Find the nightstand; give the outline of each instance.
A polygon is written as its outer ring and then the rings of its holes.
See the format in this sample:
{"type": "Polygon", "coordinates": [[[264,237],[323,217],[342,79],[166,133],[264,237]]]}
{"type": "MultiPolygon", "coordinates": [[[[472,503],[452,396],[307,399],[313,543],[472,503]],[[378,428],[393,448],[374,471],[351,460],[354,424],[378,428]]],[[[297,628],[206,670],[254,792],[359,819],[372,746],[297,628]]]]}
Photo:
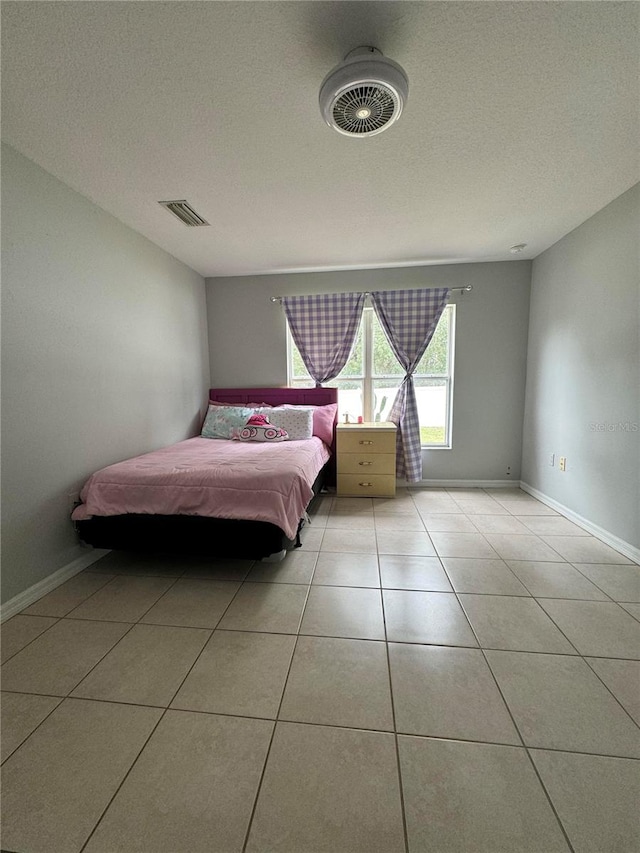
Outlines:
{"type": "Polygon", "coordinates": [[[337,496],[394,497],[396,492],[396,425],[390,422],[337,424],[337,496]]]}

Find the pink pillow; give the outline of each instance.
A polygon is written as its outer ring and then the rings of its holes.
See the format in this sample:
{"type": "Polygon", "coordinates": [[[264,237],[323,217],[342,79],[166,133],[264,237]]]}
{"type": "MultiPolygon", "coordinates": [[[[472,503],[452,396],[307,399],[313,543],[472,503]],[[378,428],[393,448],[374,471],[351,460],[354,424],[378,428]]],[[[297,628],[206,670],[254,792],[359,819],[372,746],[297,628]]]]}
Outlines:
{"type": "Polygon", "coordinates": [[[283,404],[282,408],[287,408],[310,409],[313,413],[313,435],[317,436],[326,444],[331,448],[334,438],[334,425],[336,417],[337,407],[337,403],[320,406],[294,405],[283,404]]]}
{"type": "Polygon", "coordinates": [[[321,438],[329,447],[333,444],[334,436],[334,426],[337,410],[337,403],[314,407],[313,419],[314,423],[313,428],[315,435],[321,438]]]}

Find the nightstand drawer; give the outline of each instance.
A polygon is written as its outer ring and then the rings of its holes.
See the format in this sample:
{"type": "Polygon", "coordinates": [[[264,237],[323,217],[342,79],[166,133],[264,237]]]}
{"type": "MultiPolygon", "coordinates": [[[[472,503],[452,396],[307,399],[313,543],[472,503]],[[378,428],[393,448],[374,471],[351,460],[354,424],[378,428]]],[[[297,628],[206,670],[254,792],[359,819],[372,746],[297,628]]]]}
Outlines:
{"type": "Polygon", "coordinates": [[[344,474],[356,474],[362,478],[367,478],[371,474],[395,475],[396,465],[396,458],[395,453],[371,453],[358,452],[354,453],[343,453],[340,457],[340,472],[344,474]]]}
{"type": "Polygon", "coordinates": [[[339,473],[337,485],[338,494],[342,496],[395,496],[396,488],[396,481],[395,474],[391,475],[374,474],[370,475],[366,474],[345,474],[339,473]]]}
{"type": "Polygon", "coordinates": [[[391,453],[396,454],[396,434],[394,430],[355,430],[351,432],[338,430],[338,438],[337,443],[338,453],[391,453]]]}

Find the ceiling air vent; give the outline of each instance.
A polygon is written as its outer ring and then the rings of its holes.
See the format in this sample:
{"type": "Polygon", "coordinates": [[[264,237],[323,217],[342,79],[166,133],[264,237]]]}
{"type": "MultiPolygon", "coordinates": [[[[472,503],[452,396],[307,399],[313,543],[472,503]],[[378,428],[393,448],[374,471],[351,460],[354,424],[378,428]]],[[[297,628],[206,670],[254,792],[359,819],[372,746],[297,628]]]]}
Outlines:
{"type": "Polygon", "coordinates": [[[171,201],[162,201],[158,203],[168,210],[186,225],[191,227],[206,226],[210,224],[196,213],[186,200],[175,200],[171,201]]]}

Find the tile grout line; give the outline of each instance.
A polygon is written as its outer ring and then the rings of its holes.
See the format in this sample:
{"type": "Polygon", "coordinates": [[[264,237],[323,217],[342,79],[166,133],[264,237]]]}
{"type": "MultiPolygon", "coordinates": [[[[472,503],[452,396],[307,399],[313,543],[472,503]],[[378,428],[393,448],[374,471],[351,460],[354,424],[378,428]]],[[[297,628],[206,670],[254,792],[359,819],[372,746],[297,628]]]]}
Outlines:
{"type": "Polygon", "coordinates": [[[64,618],[75,609],[83,604],[111,583],[119,575],[115,574],[110,579],[107,572],[104,573],[95,571],[90,573],[85,570],[71,577],[64,583],[42,596],[16,615],[24,615],[28,616],[35,615],[47,615],[45,614],[34,614],[26,612],[36,605],[40,601],[55,592],[67,583],[85,574],[89,576],[94,576],[99,578],[107,574],[107,578],[103,584],[87,596],[78,604],[72,606],[66,613],[62,614],[59,618],[64,618]]]}
{"type": "Polygon", "coordinates": [[[625,602],[623,603],[619,602],[615,602],[617,604],[621,607],[623,611],[629,615],[638,622],[640,622],[640,615],[636,616],[625,608],[623,604],[637,604],[637,602],[625,602]]]}
{"type": "MultiPolygon", "coordinates": [[[[520,745],[525,746],[524,740],[514,718],[510,708],[504,696],[496,677],[490,665],[475,629],[468,616],[460,599],[458,594],[454,590],[454,594],[457,602],[462,612],[477,643],[477,647],[482,654],[484,661],[490,672],[497,690],[506,708],[515,730],[520,740],[520,745]]],[[[445,569],[444,570],[450,582],[452,581],[445,569]]]]}
{"type": "MultiPolygon", "coordinates": [[[[620,604],[611,596],[597,583],[591,579],[583,572],[579,569],[577,565],[573,563],[569,563],[575,570],[598,589],[605,595],[606,595],[608,600],[618,604],[620,604]]],[[[626,565],[624,564],[591,564],[594,565],[626,565]]]]}
{"type": "MultiPolygon", "coordinates": [[[[159,718],[137,753],[131,764],[101,813],[90,832],[86,840],[81,847],[79,853],[83,852],[101,823],[110,807],[136,765],[138,760],[162,721],[168,712],[168,707],[162,710],[159,718]]],[[[93,700],[78,700],[81,701],[95,701],[93,700]]]]}
{"type": "MultiPolygon", "coordinates": [[[[75,702],[91,702],[144,708],[163,712],[172,711],[178,713],[197,714],[212,717],[226,717],[277,723],[288,723],[318,728],[360,731],[375,734],[395,734],[391,729],[373,729],[355,725],[318,723],[305,720],[279,720],[272,717],[253,716],[246,714],[177,708],[112,700],[70,696],[68,697],[51,697],[61,699],[60,703],[68,699],[75,702]]],[[[477,740],[460,737],[448,737],[401,730],[396,732],[398,736],[446,742],[502,747],[521,750],[525,749],[574,755],[584,755],[596,758],[609,758],[640,763],[640,759],[633,756],[546,746],[538,746],[497,741],[477,740]]],[[[42,694],[26,694],[38,696],[42,694]]]]}
{"type": "MultiPolygon", "coordinates": [[[[134,573],[129,575],[123,574],[117,574],[109,581],[85,599],[66,614],[64,618],[78,618],[71,615],[74,611],[83,606],[99,593],[105,590],[119,578],[124,577],[158,577],[156,576],[141,576],[134,573]]],[[[136,622],[146,614],[148,610],[174,586],[180,576],[172,578],[162,578],[166,580],[172,579],[173,583],[165,590],[159,596],[139,618],[136,622]]],[[[121,620],[94,620],[97,621],[123,621],[121,620]]],[[[95,621],[89,620],[84,616],[85,621],[95,621]]],[[[97,572],[95,574],[101,574],[97,572]]]]}
{"type": "MultiPolygon", "coordinates": [[[[577,657],[582,657],[581,653],[577,647],[570,639],[565,632],[545,609],[537,600],[534,596],[533,599],[540,610],[543,614],[547,616],[556,628],[564,637],[569,644],[575,651],[577,657]]],[[[557,600],[555,599],[549,599],[552,600],[557,600]]]]}
{"type": "MultiPolygon", "coordinates": [[[[38,639],[48,632],[52,628],[66,617],[32,617],[35,618],[55,618],[56,620],[53,624],[44,629],[41,633],[34,637],[26,644],[17,651],[6,658],[1,664],[2,667],[31,645],[38,639]]],[[[22,613],[17,613],[13,618],[16,616],[23,615],[22,613]]],[[[7,624],[12,620],[8,620],[3,624],[7,624]]]]}
{"type": "Polygon", "coordinates": [[[526,743],[514,716],[495,675],[488,659],[470,620],[467,615],[462,603],[456,592],[456,598],[465,615],[485,661],[493,679],[500,696],[512,721],[513,725],[528,758],[529,762],[532,766],[559,827],[568,845],[570,851],[575,852],[568,835],[547,789],[544,785],[535,765],[528,751],[526,743]]]}
{"type": "MultiPolygon", "coordinates": [[[[457,590],[461,594],[469,594],[482,596],[527,598],[591,602],[601,604],[616,604],[624,609],[624,604],[637,604],[638,602],[617,601],[609,597],[605,599],[584,598],[562,595],[537,595],[529,592],[527,587],[527,593],[505,592],[483,592],[472,590],[457,590]]],[[[416,592],[449,593],[452,590],[438,589],[432,589],[428,587],[376,586],[353,583],[325,583],[313,582],[314,587],[322,586],[336,588],[377,589],[416,592]]],[[[307,582],[291,581],[244,579],[192,578],[186,577],[175,580],[195,580],[216,583],[231,583],[274,584],[280,586],[307,586],[307,582]]],[[[96,617],[74,616],[70,613],[63,616],[43,616],[38,618],[72,619],[76,621],[90,621],[124,623],[130,620],[116,619],[101,619],[96,617]]],[[[442,559],[436,555],[392,554],[382,553],[380,557],[407,557],[421,559],[437,559],[442,565],[442,559]]],[[[326,552],[319,552],[324,555],[340,555],[344,553],[355,558],[365,556],[377,556],[370,552],[326,552]]],[[[443,559],[457,559],[492,560],[495,558],[456,558],[446,557],[443,559]]],[[[525,581],[519,581],[522,585],[526,587],[525,581]]],[[[175,626],[179,627],[194,627],[192,626],[175,626]]],[[[161,624],[159,623],[143,623],[147,624],[161,624]]],[[[317,553],[311,551],[305,553],[317,553]]],[[[15,616],[24,614],[19,613],[15,616]]],[[[633,615],[625,611],[629,615],[633,615]]]]}
{"type": "MultiPolygon", "coordinates": [[[[529,592],[524,593],[512,592],[492,592],[457,589],[458,594],[469,595],[543,600],[574,601],[602,604],[616,604],[628,615],[640,622],[640,620],[624,608],[623,604],[634,604],[638,602],[620,602],[611,600],[551,595],[536,595],[529,592]]],[[[427,586],[420,587],[416,586],[407,587],[388,585],[383,587],[353,583],[324,583],[314,582],[313,587],[327,587],[337,589],[372,589],[408,592],[428,592],[434,594],[450,594],[454,589],[433,589],[427,586]]],[[[129,620],[117,619],[103,619],[95,617],[83,617],[66,615],[61,617],[42,617],[45,618],[70,619],[74,621],[84,621],[121,624],[138,624],[129,620]]],[[[275,581],[247,579],[247,583],[266,585],[273,584],[277,586],[307,586],[308,584],[295,581],[275,581]]],[[[439,559],[438,557],[415,555],[393,555],[384,553],[381,557],[415,557],[419,559],[439,559]]],[[[210,580],[215,583],[238,583],[242,584],[246,581],[219,580],[214,578],[208,579],[196,579],[205,582],[210,580]]],[[[353,557],[368,556],[376,556],[370,553],[365,554],[347,552],[353,557]]],[[[174,627],[193,628],[193,625],[167,625],[167,627],[174,627]]],[[[27,644],[28,645],[54,626],[52,625],[27,644]]],[[[6,659],[5,663],[22,650],[21,649],[6,659]]],[[[140,623],[160,625],[165,623],[150,623],[140,623]]],[[[321,552],[325,554],[332,554],[335,552],[321,552]]],[[[183,578],[187,580],[196,580],[192,578],[183,578]]],[[[519,582],[526,586],[524,580],[519,582]]],[[[463,559],[477,559],[475,558],[459,558],[463,559]]]]}
{"type": "MultiPolygon", "coordinates": [[[[604,601],[599,599],[565,598],[559,598],[556,596],[548,596],[536,595],[532,593],[529,585],[517,575],[513,569],[505,562],[509,569],[525,588],[531,597],[537,599],[569,600],[578,601],[604,601]]],[[[546,561],[522,561],[514,560],[511,562],[548,562],[546,561]]],[[[606,593],[594,584],[598,590],[607,596],[607,599],[611,600],[606,593]]],[[[572,568],[575,568],[571,563],[565,563],[572,568]]],[[[607,603],[606,599],[603,603],[607,603]]],[[[588,580],[590,579],[586,578],[584,579],[588,580]]]]}
{"type": "MultiPolygon", "coordinates": [[[[23,745],[43,724],[60,706],[64,702],[67,697],[49,697],[59,699],[56,705],[53,707],[33,730],[29,732],[11,752],[3,758],[1,763],[2,765],[18,751],[23,745]]],[[[39,694],[29,694],[32,695],[41,695],[39,694]]]]}
{"type": "Polygon", "coordinates": [[[303,606],[301,610],[295,637],[296,637],[283,686],[271,734],[254,799],[252,809],[249,818],[242,847],[242,853],[246,853],[247,844],[248,844],[257,807],[276,731],[287,685],[299,639],[300,633],[300,629],[310,594],[313,580],[317,567],[318,557],[316,557],[312,574],[307,589],[307,594],[303,606]]]}
{"type": "MultiPolygon", "coordinates": [[[[603,659],[607,659],[611,660],[616,658],[612,658],[607,656],[597,655],[588,655],[584,654],[578,649],[576,645],[569,640],[569,638],[564,631],[556,621],[551,614],[546,611],[538,601],[538,604],[555,626],[560,631],[576,650],[578,656],[589,666],[588,661],[585,659],[588,657],[594,657],[603,659]]],[[[637,659],[631,658],[617,658],[619,660],[629,660],[633,661],[637,659]]],[[[626,714],[626,710],[615,696],[614,697],[618,703],[624,709],[626,714]]],[[[608,604],[608,602],[593,602],[599,604],[608,604]]],[[[552,600],[558,600],[556,599],[549,599],[552,600]]],[[[632,717],[632,719],[635,724],[635,719],[634,721],[632,717]]],[[[609,690],[608,686],[606,690],[609,690]]],[[[588,668],[592,669],[591,667],[588,668]]]]}
{"type": "MultiPolygon", "coordinates": [[[[64,698],[80,698],[71,696],[72,692],[78,688],[82,683],[102,662],[120,643],[133,629],[137,623],[131,623],[128,628],[124,633],[99,659],[87,672],[83,674],[79,680],[75,684],[66,694],[64,698]]],[[[110,623],[113,624],[128,624],[126,623],[110,623]]]]}
{"type": "Polygon", "coordinates": [[[576,853],[573,845],[553,802],[551,796],[533,759],[529,748],[525,746],[525,752],[535,774],[538,779],[553,812],[556,818],[570,850],[572,853],[576,853]]]}
{"type": "MultiPolygon", "coordinates": [[[[381,600],[383,621],[385,638],[385,647],[389,685],[394,739],[401,811],[403,827],[405,849],[405,853],[409,853],[409,842],[405,803],[404,796],[404,790],[400,757],[398,736],[391,669],[389,643],[387,631],[387,627],[384,597],[381,589],[381,600]]],[[[380,581],[382,581],[379,567],[380,581]]]]}
{"type": "MultiPolygon", "coordinates": [[[[613,692],[595,669],[591,665],[586,656],[581,656],[581,658],[602,684],[611,695],[623,711],[631,720],[636,727],[640,729],[640,725],[613,692]]],[[[636,662],[631,659],[633,663],[636,662]]]]}
{"type": "MultiPolygon", "coordinates": [[[[505,652],[522,655],[532,655],[558,657],[566,657],[574,660],[578,658],[592,658],[596,660],[611,661],[623,663],[639,663],[638,659],[634,658],[597,654],[584,655],[580,653],[539,651],[527,649],[507,649],[487,646],[438,643],[433,642],[429,643],[406,640],[391,640],[394,644],[401,645],[468,650],[481,648],[489,652],[505,652]]],[[[205,631],[223,633],[249,633],[267,634],[277,636],[297,636],[295,634],[279,631],[268,631],[243,628],[239,629],[231,628],[194,628],[190,626],[158,625],[149,623],[149,627],[177,628],[179,630],[186,630],[205,631]]],[[[379,638],[325,634],[308,634],[299,632],[300,636],[313,638],[358,641],[370,643],[382,643],[386,641],[379,638]]],[[[66,694],[2,687],[1,693],[20,694],[58,698],[66,698],[66,694]]],[[[108,654],[120,643],[119,639],[115,645],[104,654],[108,654]]],[[[131,629],[138,623],[109,623],[113,624],[130,624],[131,629]]],[[[150,705],[148,707],[165,707],[150,705]]]]}
{"type": "MultiPolygon", "coordinates": [[[[241,628],[215,628],[189,625],[179,625],[160,623],[134,623],[116,622],[104,620],[72,620],[76,621],[94,621],[98,624],[117,624],[128,625],[132,628],[139,624],[145,626],[154,627],[175,628],[182,631],[187,630],[214,631],[237,633],[264,633],[279,636],[296,636],[289,632],[250,628],[245,627],[241,628]]],[[[531,654],[557,656],[565,656],[573,658],[586,657],[577,651],[573,653],[565,651],[561,652],[524,649],[508,649],[486,645],[482,648],[487,651],[510,652],[521,654],[531,654]]],[[[335,639],[358,640],[369,642],[384,642],[381,638],[326,634],[315,634],[298,631],[301,636],[335,639]]],[[[416,645],[440,647],[446,648],[477,649],[478,645],[471,646],[452,643],[428,643],[411,640],[392,640],[391,642],[407,645],[416,645]]],[[[449,592],[422,590],[382,590],[372,587],[334,587],[338,589],[359,589],[382,592],[387,591],[416,592],[429,594],[456,595],[456,592],[449,592]]],[[[638,662],[637,658],[624,657],[608,654],[594,654],[587,655],[595,659],[638,662]]],[[[39,694],[32,691],[7,688],[2,688],[2,692],[19,693],[31,693],[35,695],[56,695],[48,693],[39,694]]],[[[511,596],[520,599],[527,600],[527,596],[511,596]]],[[[128,630],[116,643],[113,648],[126,636],[128,630]]],[[[460,595],[475,595],[475,593],[460,593],[460,595]]],[[[562,601],[570,601],[574,599],[558,599],[562,601]]],[[[320,586],[315,584],[316,590],[320,586]]]]}
{"type": "MultiPolygon", "coordinates": [[[[210,631],[209,636],[205,642],[191,665],[167,704],[166,708],[168,711],[180,690],[189,676],[212,639],[220,622],[237,596],[245,581],[241,581],[238,585],[238,587],[220,616],[214,627],[205,629],[210,631]]],[[[168,627],[177,627],[181,628],[184,626],[165,626],[168,627]]]]}

